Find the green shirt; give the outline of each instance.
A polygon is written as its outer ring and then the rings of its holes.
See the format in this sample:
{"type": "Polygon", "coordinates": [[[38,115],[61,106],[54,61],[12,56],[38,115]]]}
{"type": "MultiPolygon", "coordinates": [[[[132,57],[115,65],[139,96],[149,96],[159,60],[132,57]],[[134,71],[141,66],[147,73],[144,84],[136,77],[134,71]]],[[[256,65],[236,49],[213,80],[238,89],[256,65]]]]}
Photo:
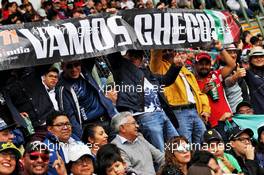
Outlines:
{"type": "MultiPolygon", "coordinates": [[[[224,156],[229,162],[238,172],[238,173],[242,172],[241,166],[240,168],[238,161],[237,163],[237,161],[231,154],[225,153],[224,152],[224,156]]],[[[222,160],[221,159],[217,159],[218,163],[220,166],[222,170],[226,171],[230,171],[224,164],[222,160]]],[[[231,171],[230,173],[232,173],[231,171]]]]}

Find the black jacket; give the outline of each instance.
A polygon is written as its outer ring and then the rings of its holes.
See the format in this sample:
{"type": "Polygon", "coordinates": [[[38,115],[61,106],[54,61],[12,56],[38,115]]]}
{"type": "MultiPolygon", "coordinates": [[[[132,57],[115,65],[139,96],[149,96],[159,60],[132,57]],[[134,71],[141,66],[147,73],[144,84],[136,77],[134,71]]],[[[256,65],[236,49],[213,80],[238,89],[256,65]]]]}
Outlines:
{"type": "MultiPolygon", "coordinates": [[[[57,98],[60,110],[65,111],[69,117],[73,127],[73,133],[80,138],[81,138],[82,132],[83,132],[82,127],[83,126],[82,115],[80,111],[80,105],[81,105],[74,90],[71,88],[72,84],[71,85],[70,80],[65,78],[62,72],[62,74],[59,81],[57,90],[56,97],[57,98]]],[[[95,62],[95,59],[90,58],[92,59],[83,60],[82,63],[82,72],[83,78],[87,83],[88,87],[94,89],[98,96],[98,98],[107,113],[106,115],[110,118],[112,118],[116,113],[115,109],[110,99],[106,98],[102,91],[92,76],[91,72],[95,62]]]]}
{"type": "Polygon", "coordinates": [[[165,112],[172,121],[172,123],[178,127],[178,123],[174,114],[170,108],[162,92],[162,88],[170,85],[174,83],[180,71],[181,67],[176,67],[173,63],[172,65],[165,75],[153,75],[148,67],[142,68],[138,68],[127,59],[123,58],[119,52],[112,54],[108,55],[108,59],[111,65],[112,71],[116,85],[120,86],[119,87],[118,97],[116,106],[119,111],[123,111],[128,110],[135,112],[143,112],[145,103],[144,98],[144,78],[146,78],[150,83],[159,87],[158,93],[161,105],[165,112]],[[142,91],[138,91],[139,88],[142,91]]]}
{"type": "Polygon", "coordinates": [[[230,154],[234,156],[238,162],[241,168],[243,173],[246,175],[264,175],[264,169],[260,167],[257,161],[255,160],[251,160],[245,159],[245,160],[241,157],[237,155],[234,151],[235,150],[232,150],[228,152],[230,154]]]}
{"type": "Polygon", "coordinates": [[[27,112],[34,127],[37,127],[41,125],[46,122],[47,116],[54,110],[55,110],[47,92],[42,82],[41,77],[45,71],[49,66],[41,66],[34,68],[27,68],[21,69],[18,73],[19,77],[9,79],[5,88],[7,94],[12,102],[19,112],[27,112]]]}

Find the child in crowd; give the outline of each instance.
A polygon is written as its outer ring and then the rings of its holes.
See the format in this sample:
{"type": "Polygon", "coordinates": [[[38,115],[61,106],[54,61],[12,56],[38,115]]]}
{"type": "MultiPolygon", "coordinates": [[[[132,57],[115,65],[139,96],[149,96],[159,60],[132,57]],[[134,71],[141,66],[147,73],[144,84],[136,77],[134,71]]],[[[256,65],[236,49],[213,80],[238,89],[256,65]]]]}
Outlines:
{"type": "Polygon", "coordinates": [[[103,146],[102,146],[97,153],[97,175],[136,175],[136,173],[132,172],[127,172],[126,169],[126,164],[123,160],[119,149],[116,145],[112,144],[107,144],[103,146]]]}

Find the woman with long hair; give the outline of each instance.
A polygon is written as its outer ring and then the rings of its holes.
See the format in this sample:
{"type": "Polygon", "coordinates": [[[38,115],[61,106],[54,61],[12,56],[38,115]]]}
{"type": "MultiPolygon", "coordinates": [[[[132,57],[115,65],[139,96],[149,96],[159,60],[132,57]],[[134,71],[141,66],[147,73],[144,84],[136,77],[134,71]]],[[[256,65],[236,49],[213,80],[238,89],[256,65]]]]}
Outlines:
{"type": "Polygon", "coordinates": [[[185,137],[181,136],[178,136],[174,137],[167,142],[165,149],[165,165],[159,170],[158,175],[168,175],[171,173],[173,173],[175,175],[187,175],[188,165],[191,159],[191,147],[188,141],[185,137]]]}

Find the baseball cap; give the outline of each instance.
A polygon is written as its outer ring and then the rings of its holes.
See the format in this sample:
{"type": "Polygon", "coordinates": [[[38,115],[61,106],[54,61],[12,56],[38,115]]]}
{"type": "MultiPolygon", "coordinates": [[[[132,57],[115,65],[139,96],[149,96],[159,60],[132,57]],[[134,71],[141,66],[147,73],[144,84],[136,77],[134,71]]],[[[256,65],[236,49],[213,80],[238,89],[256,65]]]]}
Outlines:
{"type": "Polygon", "coordinates": [[[214,129],[209,129],[211,130],[207,130],[204,134],[204,142],[206,143],[210,143],[212,141],[221,141],[223,140],[222,137],[218,131],[214,129]]]}
{"type": "Polygon", "coordinates": [[[5,152],[3,151],[11,150],[17,157],[18,160],[21,156],[21,153],[19,149],[11,142],[0,142],[0,152],[5,152]]]}
{"type": "Polygon", "coordinates": [[[234,50],[240,50],[233,44],[229,44],[231,45],[228,45],[224,48],[228,51],[229,49],[229,51],[234,50]]]}
{"type": "Polygon", "coordinates": [[[264,55],[264,49],[260,47],[256,47],[252,49],[251,50],[249,54],[249,58],[253,56],[260,56],[264,55]]]}
{"type": "Polygon", "coordinates": [[[252,106],[249,102],[245,101],[243,101],[239,103],[236,108],[236,113],[238,113],[239,109],[244,106],[248,106],[248,107],[252,108],[252,106]]]}
{"type": "Polygon", "coordinates": [[[40,152],[42,152],[46,154],[49,154],[49,150],[47,145],[44,143],[40,141],[35,141],[28,143],[25,149],[25,153],[40,152]]]}
{"type": "Polygon", "coordinates": [[[44,9],[39,9],[37,10],[38,14],[42,17],[47,17],[47,15],[44,9]]]}
{"type": "Polygon", "coordinates": [[[94,162],[94,157],[91,153],[91,151],[88,146],[80,142],[75,142],[77,143],[71,144],[69,145],[68,160],[69,161],[65,163],[69,163],[70,161],[74,162],[81,158],[81,157],[86,155],[89,156],[94,162]]]}
{"type": "Polygon", "coordinates": [[[233,140],[239,137],[242,133],[247,133],[251,138],[254,134],[253,131],[249,128],[247,128],[243,129],[239,127],[234,127],[236,128],[232,128],[234,129],[232,130],[230,135],[229,140],[233,140]]]}
{"type": "Polygon", "coordinates": [[[205,59],[211,61],[211,57],[208,53],[202,52],[198,54],[197,54],[195,58],[195,61],[198,62],[202,60],[203,59],[205,59]]]}
{"type": "Polygon", "coordinates": [[[75,7],[84,7],[86,5],[82,2],[76,2],[74,3],[75,7]]]}

